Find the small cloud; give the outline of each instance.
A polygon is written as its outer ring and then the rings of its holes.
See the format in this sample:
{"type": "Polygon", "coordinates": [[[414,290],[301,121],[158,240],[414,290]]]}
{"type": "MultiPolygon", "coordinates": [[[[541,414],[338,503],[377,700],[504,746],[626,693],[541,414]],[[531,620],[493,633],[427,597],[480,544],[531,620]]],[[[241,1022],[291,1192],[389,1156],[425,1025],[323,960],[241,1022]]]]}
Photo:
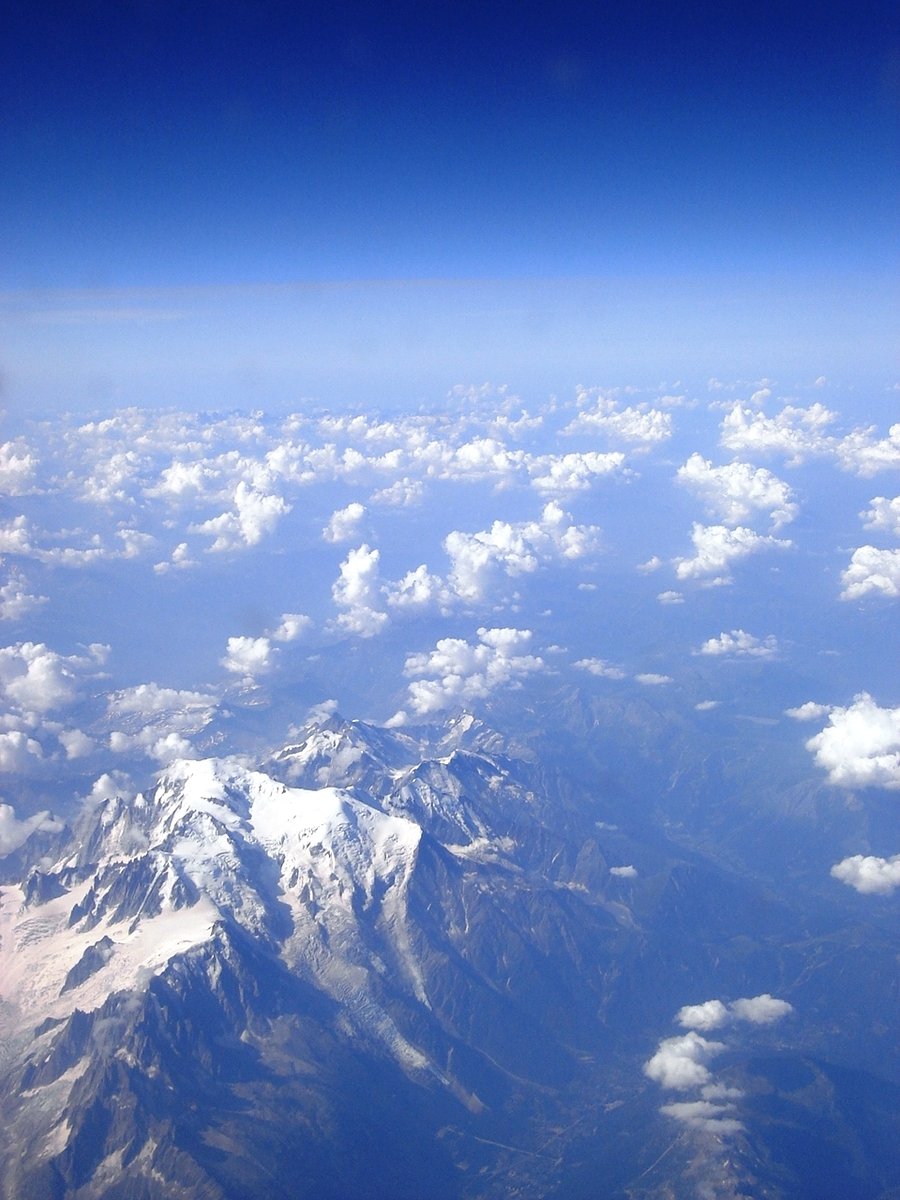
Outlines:
{"type": "Polygon", "coordinates": [[[794,1011],[791,1004],[768,993],[764,993],[754,997],[735,1000],[729,1007],[731,1014],[735,1019],[759,1025],[769,1025],[779,1020],[794,1011]]]}
{"type": "Polygon", "coordinates": [[[825,705],[813,701],[809,701],[797,707],[785,709],[785,715],[794,720],[802,722],[816,720],[828,715],[831,710],[831,706],[825,705]]]}
{"type": "Polygon", "coordinates": [[[625,878],[635,878],[638,874],[637,869],[632,865],[623,865],[621,866],[610,867],[609,872],[611,876],[625,878]]]}
{"type": "Polygon", "coordinates": [[[660,686],[669,684],[673,682],[673,678],[665,674],[651,673],[641,673],[634,676],[637,683],[648,686],[660,686]]]}
{"type": "Polygon", "coordinates": [[[725,1043],[706,1040],[693,1030],[683,1036],[668,1038],[660,1042],[657,1051],[644,1065],[643,1070],[645,1075],[667,1089],[686,1090],[703,1085],[710,1080],[710,1072],[706,1064],[715,1056],[725,1050],[725,1043]]]}
{"type": "Polygon", "coordinates": [[[717,700],[706,700],[696,703],[694,706],[695,710],[701,712],[711,711],[721,706],[721,701],[717,700]]]}
{"type": "Polygon", "coordinates": [[[650,573],[659,569],[663,566],[663,562],[661,558],[654,555],[649,560],[637,565],[636,570],[641,573],[650,573]]]}
{"type": "Polygon", "coordinates": [[[871,593],[879,594],[892,599],[900,597],[900,549],[879,549],[868,544],[853,551],[850,563],[841,576],[843,587],[839,597],[843,600],[859,599],[871,593]]]}
{"type": "Polygon", "coordinates": [[[283,613],[279,625],[268,636],[275,642],[291,642],[300,638],[312,625],[312,619],[307,615],[300,613],[283,613]]]}
{"type": "Polygon", "coordinates": [[[674,590],[668,590],[658,594],[656,598],[659,603],[665,605],[676,605],[684,603],[684,597],[682,593],[674,590]]]}
{"type": "Polygon", "coordinates": [[[846,788],[865,787],[900,789],[900,708],[881,708],[868,693],[859,693],[849,707],[832,707],[828,713],[828,726],[806,742],[807,749],[814,754],[817,765],[827,771],[829,782],[834,786],[846,788]]]}
{"type": "Polygon", "coordinates": [[[740,629],[729,632],[724,632],[717,637],[708,639],[700,648],[698,654],[710,656],[770,658],[777,654],[779,648],[775,635],[767,635],[763,640],[740,629]]]}
{"type": "Polygon", "coordinates": [[[323,531],[323,538],[328,542],[335,544],[355,538],[360,523],[366,515],[366,509],[361,503],[353,502],[344,508],[335,511],[323,531]]]}
{"type": "Polygon", "coordinates": [[[230,672],[249,679],[268,672],[273,667],[272,646],[268,637],[235,636],[228,638],[226,655],[221,661],[222,666],[230,672]]]}
{"type": "Polygon", "coordinates": [[[900,854],[888,858],[858,854],[844,859],[831,868],[831,876],[863,894],[889,895],[900,886],[900,854]]]}
{"type": "Polygon", "coordinates": [[[685,1028],[706,1031],[721,1027],[727,1023],[729,1019],[728,1011],[722,1000],[714,999],[699,1004],[683,1006],[676,1015],[676,1022],[685,1028]]]}
{"type": "Polygon", "coordinates": [[[585,658],[575,662],[574,666],[595,676],[616,680],[626,679],[626,673],[620,668],[598,658],[585,658]]]}

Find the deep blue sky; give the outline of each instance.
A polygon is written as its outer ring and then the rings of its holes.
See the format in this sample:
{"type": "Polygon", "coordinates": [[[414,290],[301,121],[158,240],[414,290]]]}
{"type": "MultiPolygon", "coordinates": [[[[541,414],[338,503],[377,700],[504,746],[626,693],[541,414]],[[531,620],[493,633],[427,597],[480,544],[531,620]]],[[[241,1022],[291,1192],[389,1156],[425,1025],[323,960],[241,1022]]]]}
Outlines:
{"type": "MultiPolygon", "coordinates": [[[[895,4],[467,3],[365,4],[189,3],[146,0],[16,5],[0,31],[0,236],[1,289],[104,289],[386,279],[643,278],[658,302],[666,279],[706,279],[788,278],[813,300],[822,278],[848,280],[848,295],[870,295],[872,321],[885,311],[882,281],[896,265],[897,134],[900,105],[900,10],[895,4]]],[[[38,340],[11,336],[10,369],[16,379],[40,356],[38,340]]]]}

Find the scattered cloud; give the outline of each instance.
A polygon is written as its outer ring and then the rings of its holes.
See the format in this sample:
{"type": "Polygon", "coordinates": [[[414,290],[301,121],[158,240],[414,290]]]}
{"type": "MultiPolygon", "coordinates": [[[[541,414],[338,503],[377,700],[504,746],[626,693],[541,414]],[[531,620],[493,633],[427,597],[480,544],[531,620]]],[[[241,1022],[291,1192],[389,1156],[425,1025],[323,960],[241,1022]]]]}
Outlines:
{"type": "Polygon", "coordinates": [[[673,682],[673,678],[665,674],[655,673],[639,673],[634,676],[635,680],[639,683],[646,686],[659,686],[666,685],[673,682]]]}
{"type": "Polygon", "coordinates": [[[416,716],[428,716],[442,710],[485,698],[499,688],[514,686],[527,675],[544,669],[545,664],[540,657],[527,653],[533,635],[531,631],[511,628],[481,628],[477,631],[478,641],[473,644],[458,638],[439,639],[433,651],[407,656],[404,673],[413,679],[408,689],[410,707],[416,716]]]}
{"type": "Polygon", "coordinates": [[[658,594],[656,598],[659,603],[665,605],[676,605],[684,603],[684,595],[680,592],[672,590],[667,590],[658,594]]]}
{"type": "Polygon", "coordinates": [[[575,661],[574,666],[595,676],[615,680],[622,680],[627,677],[626,672],[619,667],[598,658],[586,658],[575,661]]]}
{"type": "Polygon", "coordinates": [[[881,708],[868,693],[859,693],[849,707],[834,707],[829,710],[829,723],[822,731],[807,741],[806,746],[814,755],[817,765],[827,771],[829,781],[833,786],[847,788],[875,787],[889,789],[900,789],[900,708],[881,708]]]}
{"type": "Polygon", "coordinates": [[[809,701],[797,707],[786,709],[784,714],[797,721],[809,721],[816,720],[827,715],[831,710],[831,706],[825,705],[813,701],[809,701]]]}
{"type": "Polygon", "coordinates": [[[854,551],[849,565],[842,574],[841,579],[843,586],[840,596],[842,600],[858,599],[871,593],[879,593],[890,598],[900,597],[900,549],[883,550],[866,544],[854,551]]]}
{"type": "Polygon", "coordinates": [[[17,818],[13,806],[0,802],[0,857],[6,856],[21,846],[33,832],[59,832],[63,827],[62,822],[52,817],[48,811],[43,811],[21,820],[17,818]]]}
{"type": "Polygon", "coordinates": [[[88,646],[85,654],[63,656],[42,643],[20,642],[0,649],[0,692],[7,703],[16,711],[42,714],[68,706],[78,698],[80,684],[83,679],[96,675],[108,655],[109,647],[98,643],[88,646]]]}
{"type": "Polygon", "coordinates": [[[900,496],[889,499],[883,496],[877,496],[871,501],[869,509],[860,514],[866,528],[883,531],[895,537],[900,539],[900,496]]]}
{"type": "Polygon", "coordinates": [[[610,867],[609,872],[611,876],[623,878],[636,878],[638,874],[637,869],[631,864],[625,865],[610,867]]]}
{"type": "Polygon", "coordinates": [[[667,1089],[685,1091],[701,1086],[709,1081],[711,1074],[706,1063],[726,1049],[725,1043],[707,1040],[693,1030],[685,1035],[662,1039],[656,1052],[644,1065],[644,1074],[667,1089]]]}
{"type": "Polygon", "coordinates": [[[678,482],[700,497],[709,511],[729,527],[738,526],[758,513],[766,513],[774,532],[793,520],[798,510],[791,487],[767,470],[737,461],[717,468],[695,451],[675,475],[678,482]]]}
{"type": "Polygon", "coordinates": [[[227,671],[248,679],[252,679],[271,670],[274,664],[273,657],[273,649],[269,637],[233,636],[228,638],[226,654],[221,660],[221,664],[227,671]]]}
{"type": "Polygon", "coordinates": [[[858,854],[844,859],[831,868],[831,875],[836,879],[863,894],[889,895],[900,886],[900,854],[888,858],[858,854]]]}
{"type": "Polygon", "coordinates": [[[708,656],[771,658],[777,654],[779,649],[778,642],[774,635],[768,635],[761,639],[740,629],[736,629],[729,632],[723,632],[717,637],[711,638],[704,642],[697,653],[708,656]]]}
{"type": "Polygon", "coordinates": [[[681,557],[674,560],[677,578],[683,580],[713,576],[730,583],[728,572],[731,563],[767,549],[791,547],[792,542],[767,535],[761,535],[746,527],[727,528],[723,525],[706,526],[699,523],[694,523],[691,536],[695,551],[694,558],[681,557]]]}
{"type": "Polygon", "coordinates": [[[335,511],[323,531],[323,538],[328,542],[337,544],[355,538],[360,523],[366,515],[366,508],[360,502],[352,502],[344,508],[335,511]]]}
{"type": "Polygon", "coordinates": [[[619,408],[617,399],[606,389],[577,388],[576,401],[581,410],[576,418],[563,430],[563,434],[599,433],[614,441],[642,444],[647,446],[667,440],[672,434],[672,418],[670,413],[644,404],[619,408]]]}
{"type": "Polygon", "coordinates": [[[341,611],[336,619],[335,625],[338,629],[364,637],[370,637],[380,633],[388,622],[388,615],[381,608],[381,588],[379,576],[379,551],[364,544],[350,551],[346,559],[341,563],[339,577],[332,587],[332,595],[335,603],[341,611]]]}

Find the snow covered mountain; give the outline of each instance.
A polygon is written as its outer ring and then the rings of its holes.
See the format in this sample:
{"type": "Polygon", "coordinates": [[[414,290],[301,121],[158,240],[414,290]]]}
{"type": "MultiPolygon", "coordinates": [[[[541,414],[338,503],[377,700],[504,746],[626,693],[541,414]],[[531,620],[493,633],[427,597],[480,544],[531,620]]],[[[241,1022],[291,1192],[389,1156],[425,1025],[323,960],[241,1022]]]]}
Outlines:
{"type": "MultiPolygon", "coordinates": [[[[235,758],[175,762],[143,796],[114,796],[85,810],[74,827],[36,840],[27,870],[22,852],[7,861],[0,897],[0,1031],[4,1140],[0,1155],[0,1195],[10,1198],[316,1198],[320,1200],[402,1197],[694,1195],[692,1190],[666,1192],[650,1168],[665,1148],[688,1182],[710,1154],[707,1131],[667,1121],[640,1067],[683,999],[783,983],[804,970],[784,950],[798,935],[784,901],[637,821],[631,832],[611,821],[605,798],[548,768],[546,760],[465,715],[438,729],[411,734],[328,718],[254,770],[235,758]],[[753,905],[757,942],[737,944],[747,904],[753,905]]],[[[728,1194],[798,1195],[782,1156],[739,1137],[728,1148],[728,1194]],[[743,1192],[748,1180],[764,1181],[767,1192],[743,1192]]]]}

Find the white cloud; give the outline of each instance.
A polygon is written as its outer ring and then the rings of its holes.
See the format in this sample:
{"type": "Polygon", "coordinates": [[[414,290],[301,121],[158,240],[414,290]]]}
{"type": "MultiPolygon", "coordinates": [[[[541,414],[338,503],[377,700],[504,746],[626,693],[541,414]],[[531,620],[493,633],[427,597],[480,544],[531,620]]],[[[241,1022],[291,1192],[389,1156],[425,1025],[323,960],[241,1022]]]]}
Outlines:
{"type": "Polygon", "coordinates": [[[694,706],[695,710],[700,712],[711,711],[721,706],[721,701],[717,700],[706,700],[696,703],[694,706]]]}
{"type": "Polygon", "coordinates": [[[422,481],[414,481],[405,476],[386,487],[376,491],[370,497],[370,504],[377,505],[399,507],[411,507],[421,503],[425,490],[422,481]]]}
{"type": "Polygon", "coordinates": [[[0,689],[7,702],[21,711],[43,713],[69,705],[77,698],[79,684],[82,678],[95,673],[105,660],[109,648],[98,644],[90,646],[85,655],[63,656],[41,643],[24,642],[0,648],[0,689]]]}
{"type": "Polygon", "coordinates": [[[778,643],[773,634],[761,639],[740,629],[724,632],[717,637],[708,639],[699,649],[698,654],[710,656],[746,657],[766,658],[772,657],[778,653],[778,643]]]}
{"type": "Polygon", "coordinates": [[[67,759],[72,760],[88,756],[96,749],[95,742],[81,730],[74,728],[60,731],[57,735],[59,741],[65,750],[67,759]]]}
{"type": "Polygon", "coordinates": [[[679,579],[700,578],[706,576],[718,576],[727,582],[727,572],[732,562],[769,548],[788,548],[792,543],[767,535],[760,535],[745,527],[728,528],[722,525],[705,526],[694,522],[691,535],[695,550],[694,558],[676,558],[675,562],[676,574],[679,579]]]}
{"type": "Polygon", "coordinates": [[[7,732],[0,733],[0,772],[6,772],[10,773],[27,771],[34,761],[43,757],[43,752],[39,743],[20,730],[12,730],[7,732]]]}
{"type": "MultiPolygon", "coordinates": [[[[127,688],[111,694],[108,700],[108,709],[111,714],[119,716],[125,714],[138,714],[145,716],[178,710],[183,711],[209,711],[216,707],[217,701],[215,696],[207,693],[162,687],[152,682],[127,688]]],[[[232,642],[249,639],[229,639],[229,650],[232,642]]]]}
{"type": "Polygon", "coordinates": [[[857,854],[844,859],[831,868],[831,875],[843,883],[863,894],[873,894],[888,895],[900,886],[900,854],[887,858],[857,854]]]}
{"type": "Polygon", "coordinates": [[[43,811],[22,820],[17,819],[14,808],[7,803],[0,803],[0,857],[6,856],[23,844],[34,831],[49,832],[58,832],[63,828],[63,824],[51,816],[49,812],[43,811]]]}
{"type": "Polygon", "coordinates": [[[861,693],[855,697],[852,706],[831,708],[829,715],[829,724],[805,744],[814,755],[817,764],[828,772],[828,779],[832,785],[845,788],[866,787],[900,789],[900,708],[880,708],[869,694],[861,693]]]}
{"type": "Polygon", "coordinates": [[[743,462],[734,462],[716,468],[696,451],[677,472],[676,480],[701,498],[711,513],[717,516],[728,526],[736,526],[752,518],[755,513],[764,512],[768,515],[773,531],[795,519],[797,508],[791,488],[769,471],[743,462]]]}
{"type": "Polygon", "coordinates": [[[862,477],[868,478],[883,470],[900,468],[900,423],[891,426],[887,438],[878,439],[874,427],[862,430],[855,430],[840,441],[835,448],[839,463],[846,470],[852,471],[862,477]]]}
{"type": "Polygon", "coordinates": [[[448,613],[457,596],[442,578],[430,572],[425,564],[421,564],[386,590],[387,603],[392,607],[400,609],[420,609],[430,607],[436,607],[444,614],[448,613]]]}
{"type": "Polygon", "coordinates": [[[26,590],[27,586],[25,579],[18,571],[12,571],[8,580],[0,589],[0,620],[17,620],[26,615],[34,609],[48,602],[48,597],[44,596],[31,594],[26,590]]]}
{"type": "Polygon", "coordinates": [[[682,593],[672,590],[667,590],[658,594],[656,598],[659,603],[665,605],[675,605],[684,603],[684,597],[682,593]]]}
{"type": "Polygon", "coordinates": [[[656,1052],[644,1065],[643,1070],[645,1075],[665,1088],[684,1091],[703,1085],[710,1079],[710,1072],[706,1064],[725,1049],[725,1043],[706,1040],[696,1032],[692,1031],[682,1036],[668,1038],[661,1041],[656,1052]]]}
{"type": "Polygon", "coordinates": [[[408,656],[405,665],[405,674],[414,678],[408,689],[410,706],[416,715],[423,716],[473,700],[484,699],[498,688],[514,685],[526,675],[544,669],[542,658],[525,653],[531,642],[532,631],[509,628],[479,628],[477,644],[457,638],[440,639],[432,651],[408,656]]]}
{"type": "Polygon", "coordinates": [[[575,662],[574,666],[595,676],[617,680],[626,679],[626,671],[599,658],[585,658],[575,662]]]}
{"type": "Polygon", "coordinates": [[[737,999],[729,1006],[732,1016],[738,1020],[759,1025],[768,1025],[780,1020],[793,1011],[793,1006],[786,1001],[775,997],[768,993],[764,993],[754,997],[737,999]]]}
{"type": "Polygon", "coordinates": [[[813,701],[809,701],[797,707],[786,709],[784,714],[797,721],[807,721],[816,720],[828,714],[831,710],[831,706],[825,705],[813,701]]]}
{"type": "Polygon", "coordinates": [[[610,867],[609,872],[611,876],[625,878],[635,878],[638,874],[637,869],[631,864],[618,866],[610,867]]]}
{"type": "Polygon", "coordinates": [[[728,1023],[729,1017],[728,1011],[722,1000],[714,999],[700,1004],[683,1006],[676,1015],[676,1022],[685,1028],[706,1031],[721,1027],[728,1023]]]}
{"type": "Polygon", "coordinates": [[[273,650],[269,637],[234,636],[228,638],[226,656],[221,660],[222,666],[228,671],[249,678],[266,673],[273,667],[273,650]]]}
{"type": "Polygon", "coordinates": [[[327,525],[323,530],[323,538],[328,542],[335,544],[353,539],[356,535],[358,527],[366,514],[366,508],[359,502],[352,502],[344,508],[337,510],[333,513],[327,525]]]}
{"type": "Polygon", "coordinates": [[[732,1102],[718,1103],[704,1099],[672,1103],[661,1106],[660,1112],[694,1128],[716,1135],[726,1135],[742,1131],[745,1127],[741,1121],[730,1115],[735,1107],[732,1102]]]}
{"type": "Polygon", "coordinates": [[[340,566],[340,575],[332,588],[332,595],[336,605],[343,610],[336,619],[336,627],[366,638],[380,633],[388,621],[388,615],[380,609],[381,591],[379,580],[379,551],[364,544],[351,550],[340,566]]]}
{"type": "Polygon", "coordinates": [[[673,682],[673,678],[665,674],[655,673],[639,673],[634,676],[635,680],[639,683],[646,686],[659,686],[666,685],[673,682]]]}
{"type": "Polygon", "coordinates": [[[721,443],[728,449],[739,452],[776,453],[785,455],[791,465],[797,465],[812,456],[828,453],[834,442],[826,432],[837,416],[818,402],[806,409],[787,405],[776,416],[768,416],[758,410],[736,402],[722,422],[721,443]]]}
{"type": "Polygon", "coordinates": [[[867,528],[884,531],[896,538],[900,538],[900,496],[889,499],[879,495],[871,500],[871,507],[867,510],[860,514],[867,528]]]}
{"type": "Polygon", "coordinates": [[[222,552],[256,545],[268,534],[273,531],[280,517],[290,511],[291,507],[281,496],[256,490],[243,479],[236,486],[233,496],[234,509],[199,524],[189,526],[189,531],[214,537],[210,552],[222,552]]]}
{"type": "Polygon", "coordinates": [[[600,530],[596,527],[570,524],[571,518],[556,502],[552,501],[544,507],[539,520],[517,523],[496,520],[490,529],[471,534],[453,530],[444,540],[444,547],[452,563],[447,582],[455,594],[465,601],[478,601],[484,598],[497,571],[511,577],[536,571],[542,563],[557,558],[573,561],[595,553],[599,548],[600,530]]]}
{"type": "Polygon", "coordinates": [[[285,643],[294,641],[300,638],[313,624],[312,620],[308,615],[300,613],[283,613],[279,624],[268,636],[274,641],[285,643]]]}
{"type": "Polygon", "coordinates": [[[601,433],[613,440],[631,443],[640,443],[647,446],[667,440],[672,434],[672,419],[670,413],[641,404],[620,409],[617,400],[602,390],[578,388],[576,398],[577,402],[582,411],[562,432],[567,435],[579,433],[601,433]],[[583,407],[593,400],[593,408],[583,407]]]}
{"type": "Polygon", "coordinates": [[[10,496],[20,496],[31,491],[38,463],[34,455],[20,438],[18,441],[0,444],[0,493],[10,496]]]}
{"type": "Polygon", "coordinates": [[[626,457],[620,452],[602,453],[591,451],[582,453],[571,453],[560,456],[544,456],[534,460],[530,467],[532,474],[532,487],[545,494],[561,496],[588,489],[599,478],[621,470],[626,457]]]}
{"type": "Polygon", "coordinates": [[[643,574],[651,573],[659,569],[663,566],[663,562],[661,558],[654,555],[648,560],[638,565],[636,569],[643,574]]]}
{"type": "Polygon", "coordinates": [[[841,580],[844,586],[840,596],[844,600],[857,599],[870,593],[880,593],[891,598],[900,597],[900,549],[883,550],[866,544],[854,551],[849,565],[842,574],[841,580]]]}

